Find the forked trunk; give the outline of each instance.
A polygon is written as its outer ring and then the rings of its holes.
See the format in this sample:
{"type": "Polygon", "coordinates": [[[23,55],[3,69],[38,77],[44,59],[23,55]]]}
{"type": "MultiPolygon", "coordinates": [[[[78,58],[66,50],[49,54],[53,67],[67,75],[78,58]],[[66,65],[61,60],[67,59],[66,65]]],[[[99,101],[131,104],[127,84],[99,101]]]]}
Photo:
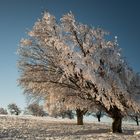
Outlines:
{"type": "Polygon", "coordinates": [[[83,125],[83,115],[84,115],[82,110],[78,109],[76,109],[77,121],[77,125],[83,125]]]}

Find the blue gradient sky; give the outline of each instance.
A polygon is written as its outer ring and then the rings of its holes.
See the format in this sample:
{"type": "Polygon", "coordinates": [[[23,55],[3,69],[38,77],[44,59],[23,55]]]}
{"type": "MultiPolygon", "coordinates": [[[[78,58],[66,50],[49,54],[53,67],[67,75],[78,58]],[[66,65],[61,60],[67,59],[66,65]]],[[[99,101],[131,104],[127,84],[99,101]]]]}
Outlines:
{"type": "Polygon", "coordinates": [[[125,57],[126,57],[129,63],[134,69],[135,71],[140,72],[140,0],[0,0],[0,106],[5,107],[10,103],[14,102],[22,108],[26,106],[24,96],[22,95],[22,91],[17,85],[16,81],[19,76],[18,74],[18,70],[16,66],[17,61],[18,57],[16,53],[20,39],[26,36],[26,29],[31,29],[35,21],[41,16],[41,12],[46,9],[57,17],[57,19],[61,17],[66,12],[72,11],[80,22],[97,27],[99,26],[110,32],[112,36],[117,35],[118,37],[119,44],[125,57]]]}

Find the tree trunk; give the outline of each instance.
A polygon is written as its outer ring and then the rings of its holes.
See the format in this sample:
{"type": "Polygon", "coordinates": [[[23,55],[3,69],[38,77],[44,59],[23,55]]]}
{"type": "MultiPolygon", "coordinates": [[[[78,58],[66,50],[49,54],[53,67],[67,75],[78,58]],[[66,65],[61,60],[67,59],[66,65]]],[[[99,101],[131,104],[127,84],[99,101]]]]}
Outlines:
{"type": "Polygon", "coordinates": [[[115,133],[122,133],[122,119],[123,117],[120,110],[115,106],[113,107],[108,111],[107,112],[113,120],[112,125],[112,132],[115,133]]]}
{"type": "Polygon", "coordinates": [[[138,116],[135,117],[136,119],[137,126],[139,126],[139,123],[138,116]]]}
{"type": "Polygon", "coordinates": [[[101,111],[97,112],[96,114],[98,121],[99,122],[100,122],[101,116],[101,114],[102,116],[101,111]]]}
{"type": "Polygon", "coordinates": [[[118,117],[113,118],[112,128],[112,132],[115,133],[122,133],[122,117],[116,116],[118,117]]]}
{"type": "Polygon", "coordinates": [[[101,116],[97,115],[98,122],[100,122],[100,117],[101,116]]]}
{"type": "Polygon", "coordinates": [[[77,121],[77,125],[83,125],[83,111],[79,109],[76,109],[77,121]]]}

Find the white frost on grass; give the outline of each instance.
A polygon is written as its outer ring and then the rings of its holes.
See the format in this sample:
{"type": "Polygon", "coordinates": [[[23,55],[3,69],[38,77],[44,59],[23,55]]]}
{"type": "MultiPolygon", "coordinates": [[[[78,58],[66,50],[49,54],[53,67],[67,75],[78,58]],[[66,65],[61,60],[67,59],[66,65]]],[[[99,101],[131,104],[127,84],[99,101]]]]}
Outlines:
{"type": "Polygon", "coordinates": [[[111,128],[110,124],[106,123],[86,123],[82,126],[80,126],[76,125],[76,121],[74,120],[64,119],[58,118],[60,119],[49,117],[43,117],[23,116],[0,116],[0,140],[138,140],[140,139],[140,135],[139,135],[134,132],[139,132],[140,130],[140,125],[139,127],[134,125],[123,124],[123,129],[124,133],[122,134],[114,134],[110,132],[110,128],[111,128]]]}
{"type": "Polygon", "coordinates": [[[140,135],[140,131],[134,131],[135,136],[136,135],[140,135]]]}

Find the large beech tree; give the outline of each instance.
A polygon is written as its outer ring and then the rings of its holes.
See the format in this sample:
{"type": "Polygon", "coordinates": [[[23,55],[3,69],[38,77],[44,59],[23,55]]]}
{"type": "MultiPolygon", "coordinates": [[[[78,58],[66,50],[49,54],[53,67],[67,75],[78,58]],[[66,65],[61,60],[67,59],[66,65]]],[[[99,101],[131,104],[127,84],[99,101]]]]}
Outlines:
{"type": "MultiPolygon", "coordinates": [[[[136,112],[140,112],[140,95],[139,90],[140,80],[139,75],[134,72],[127,64],[123,58],[120,50],[117,43],[117,39],[111,40],[107,40],[106,37],[109,34],[100,28],[94,28],[80,23],[76,21],[74,16],[71,12],[63,16],[58,23],[55,18],[55,17],[47,12],[43,13],[43,17],[36,22],[32,30],[28,32],[28,39],[21,39],[21,44],[18,50],[19,57],[18,66],[20,70],[20,74],[19,83],[27,94],[32,94],[35,96],[41,96],[47,99],[47,96],[53,94],[52,99],[68,99],[73,98],[74,103],[79,102],[79,98],[83,101],[86,106],[91,107],[101,107],[107,113],[108,113],[113,120],[112,127],[112,132],[122,132],[121,124],[123,116],[131,111],[136,112]]],[[[73,105],[76,107],[76,104],[73,105]]]]}

